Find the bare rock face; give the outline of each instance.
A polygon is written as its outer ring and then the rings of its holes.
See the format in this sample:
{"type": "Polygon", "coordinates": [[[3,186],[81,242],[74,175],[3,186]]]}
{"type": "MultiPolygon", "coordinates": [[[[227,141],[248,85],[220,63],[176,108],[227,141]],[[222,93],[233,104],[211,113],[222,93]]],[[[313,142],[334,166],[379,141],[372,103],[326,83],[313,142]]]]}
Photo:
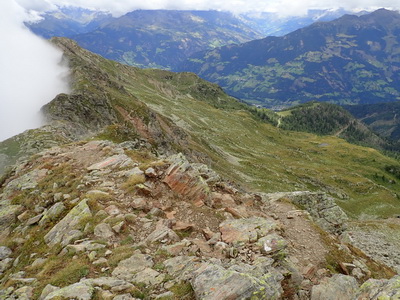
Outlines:
{"type": "Polygon", "coordinates": [[[115,112],[112,107],[109,99],[104,95],[89,94],[85,95],[79,94],[70,95],[64,94],[60,94],[52,101],[43,107],[42,110],[49,122],[55,123],[57,121],[62,120],[64,124],[68,123],[69,131],[73,133],[76,136],[84,136],[89,131],[99,131],[105,126],[111,124],[117,120],[115,112]]]}

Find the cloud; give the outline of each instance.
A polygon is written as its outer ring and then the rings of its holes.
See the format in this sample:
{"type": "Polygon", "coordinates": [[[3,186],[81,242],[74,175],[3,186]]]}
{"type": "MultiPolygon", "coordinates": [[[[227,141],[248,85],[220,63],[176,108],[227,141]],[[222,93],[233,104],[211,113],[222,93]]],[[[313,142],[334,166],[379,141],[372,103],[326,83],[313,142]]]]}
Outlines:
{"type": "Polygon", "coordinates": [[[67,67],[59,65],[63,54],[48,42],[34,35],[23,25],[23,21],[32,19],[32,15],[28,14],[22,7],[12,0],[0,1],[0,35],[1,39],[0,56],[0,141],[19,133],[27,129],[39,127],[43,124],[39,111],[42,106],[52,100],[57,94],[68,91],[68,85],[65,76],[68,71],[67,67]]]}
{"type": "Polygon", "coordinates": [[[18,0],[23,6],[32,9],[35,7],[46,6],[50,7],[53,5],[66,6],[70,5],[99,10],[104,10],[112,12],[116,17],[127,12],[138,9],[165,9],[188,10],[194,9],[201,10],[220,10],[236,12],[255,11],[264,11],[275,12],[284,15],[299,15],[306,14],[309,9],[333,9],[342,8],[355,11],[376,9],[383,7],[393,9],[400,9],[400,1],[396,0],[299,0],[232,0],[228,1],[224,0],[149,0],[145,1],[133,0],[121,0],[117,1],[101,0],[18,0]]]}

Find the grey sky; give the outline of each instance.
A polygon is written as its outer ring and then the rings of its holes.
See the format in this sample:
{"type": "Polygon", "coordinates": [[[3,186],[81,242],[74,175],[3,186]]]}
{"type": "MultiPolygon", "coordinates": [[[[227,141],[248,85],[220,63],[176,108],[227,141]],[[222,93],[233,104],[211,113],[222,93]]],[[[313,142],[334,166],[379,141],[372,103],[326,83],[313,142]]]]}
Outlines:
{"type": "Polygon", "coordinates": [[[50,8],[55,5],[71,5],[95,9],[99,9],[111,11],[115,15],[120,15],[136,9],[198,9],[207,10],[211,9],[237,12],[250,11],[266,11],[277,12],[284,15],[298,15],[305,14],[308,9],[333,9],[342,7],[348,10],[353,10],[357,11],[364,10],[370,10],[383,7],[391,9],[400,9],[400,0],[233,0],[229,1],[223,0],[125,0],[112,1],[106,0],[18,0],[19,3],[26,8],[42,11],[50,8]]]}

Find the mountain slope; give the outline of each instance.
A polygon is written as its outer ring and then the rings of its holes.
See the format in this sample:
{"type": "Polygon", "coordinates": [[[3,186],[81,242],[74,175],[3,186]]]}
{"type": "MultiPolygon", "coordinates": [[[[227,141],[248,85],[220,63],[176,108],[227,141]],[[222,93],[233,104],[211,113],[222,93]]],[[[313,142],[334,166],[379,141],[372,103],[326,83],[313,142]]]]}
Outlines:
{"type": "MultiPolygon", "coordinates": [[[[82,94],[83,101],[88,90],[99,95],[92,99],[104,99],[112,107],[115,117],[110,114],[110,125],[116,120],[125,127],[143,137],[153,137],[153,148],[163,146],[169,149],[181,149],[191,157],[212,165],[215,170],[246,187],[269,192],[303,190],[323,190],[347,200],[339,202],[345,209],[355,215],[393,215],[399,208],[396,194],[400,189],[398,185],[389,183],[389,179],[397,180],[393,175],[385,171],[386,165],[397,165],[397,162],[371,149],[351,145],[338,138],[286,131],[261,122],[240,103],[224,94],[219,87],[202,80],[192,73],[174,73],[158,70],[142,70],[121,65],[101,58],[83,50],[70,41],[55,39],[70,60],[75,80],[74,86],[75,94],[82,94]],[[384,181],[374,178],[375,174],[385,175],[388,180],[384,181]],[[364,189],[375,192],[366,193],[364,189]],[[384,203],[376,200],[385,199],[384,203]],[[320,147],[321,143],[328,146],[320,147]]],[[[74,116],[82,115],[81,122],[74,120],[73,124],[86,123],[85,114],[75,111],[74,116]]],[[[50,106],[56,106],[60,99],[56,99],[50,106]]],[[[67,113],[60,113],[58,118],[64,117],[67,113]]],[[[97,125],[93,124],[91,128],[95,130],[97,125]]],[[[95,109],[103,107],[96,104],[95,109]]]]}
{"type": "Polygon", "coordinates": [[[347,15],[332,22],[319,22],[279,38],[272,37],[234,46],[228,46],[193,55],[178,70],[195,72],[205,79],[218,83],[230,94],[247,101],[271,107],[277,105],[287,106],[312,100],[325,101],[341,104],[374,103],[395,101],[399,99],[400,91],[398,87],[399,75],[397,71],[400,66],[400,42],[398,33],[400,29],[400,13],[382,9],[361,17],[347,15]]]}
{"type": "Polygon", "coordinates": [[[400,105],[397,101],[392,103],[387,103],[366,105],[348,106],[343,107],[352,114],[358,119],[367,125],[372,130],[380,134],[381,136],[389,138],[396,141],[400,140],[400,127],[399,129],[400,121],[398,120],[398,116],[400,113],[400,105]]]}
{"type": "Polygon", "coordinates": [[[340,137],[352,143],[371,147],[382,150],[395,150],[392,143],[382,138],[373,132],[366,126],[355,118],[347,111],[342,107],[329,103],[310,102],[282,111],[277,114],[281,116],[279,122],[279,126],[284,129],[308,132],[323,135],[332,135],[340,137]]]}
{"type": "Polygon", "coordinates": [[[337,202],[353,216],[390,216],[400,212],[397,196],[400,190],[396,177],[387,170],[387,166],[397,166],[398,162],[385,156],[374,150],[352,145],[334,136],[321,136],[284,130],[260,121],[245,105],[228,96],[217,86],[207,82],[190,73],[174,73],[158,70],[141,70],[109,61],[82,49],[70,40],[55,39],[54,43],[63,50],[71,65],[74,91],[71,95],[60,95],[44,108],[52,127],[48,131],[62,132],[70,140],[97,135],[117,141],[144,139],[154,151],[167,154],[182,151],[192,159],[211,164],[216,171],[246,187],[266,192],[305,190],[323,190],[343,200],[337,202]]]}
{"type": "Polygon", "coordinates": [[[395,268],[400,264],[398,219],[372,220],[381,217],[394,217],[400,210],[397,194],[400,189],[396,180],[400,164],[372,149],[349,144],[342,139],[280,129],[259,120],[248,107],[222,92],[221,88],[190,73],[175,73],[159,70],[143,70],[110,61],[83,49],[69,39],[57,38],[52,40],[70,62],[72,91],[69,95],[61,94],[42,109],[49,122],[48,126],[25,133],[35,142],[35,134],[46,131],[65,136],[65,141],[54,141],[58,146],[24,158],[0,179],[0,297],[7,299],[123,299],[127,298],[152,299],[201,299],[205,297],[216,299],[251,298],[288,299],[297,297],[327,299],[332,293],[344,299],[399,294],[398,275],[378,259],[395,268]],[[363,249],[370,250],[371,241],[365,241],[365,234],[373,237],[373,251],[369,257],[353,245],[352,237],[360,238],[363,249]],[[349,220],[344,210],[352,217],[351,236],[346,230],[349,220]],[[368,232],[374,225],[380,228],[372,233],[368,232]]]}
{"type": "Polygon", "coordinates": [[[85,34],[72,36],[81,46],[105,57],[130,65],[145,67],[157,67],[167,69],[176,65],[189,55],[199,51],[210,49],[229,44],[240,43],[262,37],[259,33],[229,13],[213,11],[199,11],[138,10],[129,13],[97,28],[93,31],[85,34]]]}

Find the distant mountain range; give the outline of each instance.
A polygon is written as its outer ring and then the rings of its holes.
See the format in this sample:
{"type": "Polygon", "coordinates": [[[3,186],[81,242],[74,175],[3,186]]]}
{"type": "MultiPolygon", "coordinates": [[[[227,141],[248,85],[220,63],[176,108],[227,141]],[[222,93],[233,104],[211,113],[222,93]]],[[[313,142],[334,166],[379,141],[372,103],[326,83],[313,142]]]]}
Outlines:
{"type": "Polygon", "coordinates": [[[161,10],[155,11],[137,10],[129,13],[119,18],[102,25],[95,30],[84,34],[77,35],[72,37],[83,47],[111,59],[133,66],[172,69],[180,62],[190,55],[203,50],[214,48],[229,44],[237,44],[260,38],[263,36],[229,13],[212,11],[173,11],[161,10]]]}
{"type": "Polygon", "coordinates": [[[331,20],[341,16],[347,12],[343,10],[310,10],[306,16],[298,17],[282,17],[274,13],[247,13],[236,15],[227,12],[213,11],[140,10],[131,12],[118,18],[114,18],[108,13],[72,7],[63,7],[56,11],[46,13],[39,23],[26,24],[33,32],[45,38],[56,36],[70,37],[77,41],[83,47],[108,58],[130,65],[141,67],[153,67],[165,69],[176,69],[177,65],[189,56],[197,52],[232,44],[238,44],[272,35],[282,35],[320,20],[331,20]]]}
{"type": "Polygon", "coordinates": [[[230,94],[246,101],[271,107],[284,105],[288,106],[312,100],[333,102],[339,104],[363,104],[395,101],[400,99],[399,73],[400,65],[400,16],[398,12],[381,9],[372,13],[361,16],[346,15],[332,22],[319,22],[281,37],[269,37],[239,45],[232,45],[194,54],[177,70],[194,72],[206,79],[219,84],[230,94]]]}
{"type": "MultiPolygon", "coordinates": [[[[341,9],[331,9],[325,10],[316,9],[312,10],[308,10],[307,14],[303,16],[284,16],[271,12],[245,13],[238,16],[241,20],[264,35],[264,37],[271,36],[282,36],[301,28],[308,26],[316,22],[329,21],[336,19],[346,14],[354,14],[354,13],[341,9]]],[[[362,15],[368,13],[365,11],[360,12],[356,15],[362,15]]]]}
{"type": "Polygon", "coordinates": [[[107,58],[130,65],[148,68],[172,69],[190,55],[200,51],[207,50],[230,44],[239,44],[264,37],[261,33],[251,27],[231,13],[214,11],[184,11],[162,10],[139,10],[128,13],[118,18],[114,18],[108,14],[84,10],[64,11],[46,14],[41,22],[28,25],[33,32],[46,38],[54,36],[63,36],[73,38],[83,47],[107,58]]]}
{"type": "Polygon", "coordinates": [[[400,99],[399,77],[400,59],[400,13],[382,9],[369,14],[345,15],[333,21],[321,22],[345,14],[343,10],[334,11],[312,10],[304,17],[278,18],[276,14],[267,13],[234,15],[226,12],[202,11],[136,10],[116,19],[107,13],[69,7],[45,14],[41,22],[27,25],[37,34],[47,38],[55,35],[71,37],[83,47],[110,59],[144,68],[155,68],[195,72],[205,79],[220,85],[231,95],[248,102],[276,109],[280,109],[309,101],[333,102],[340,105],[391,102],[400,99]],[[319,21],[281,37],[260,38],[267,34],[282,34],[315,21],[319,21]]]}
{"type": "Polygon", "coordinates": [[[71,37],[78,34],[90,32],[98,27],[102,24],[106,23],[114,19],[110,13],[100,11],[96,11],[77,7],[61,7],[59,10],[48,12],[43,15],[40,22],[26,23],[27,27],[34,33],[47,39],[56,36],[67,37],[71,37]]]}

